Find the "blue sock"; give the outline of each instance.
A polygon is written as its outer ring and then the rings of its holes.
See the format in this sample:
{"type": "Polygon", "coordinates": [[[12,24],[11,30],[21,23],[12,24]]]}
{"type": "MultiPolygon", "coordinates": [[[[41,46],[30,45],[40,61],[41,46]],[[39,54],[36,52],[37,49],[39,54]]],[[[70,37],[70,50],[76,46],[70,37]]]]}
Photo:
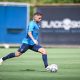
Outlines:
{"type": "Polygon", "coordinates": [[[47,55],[48,54],[43,54],[42,57],[44,64],[45,68],[48,66],[47,55]]]}
{"type": "Polygon", "coordinates": [[[15,53],[11,53],[6,56],[2,58],[3,61],[7,59],[15,57],[15,53]]]}

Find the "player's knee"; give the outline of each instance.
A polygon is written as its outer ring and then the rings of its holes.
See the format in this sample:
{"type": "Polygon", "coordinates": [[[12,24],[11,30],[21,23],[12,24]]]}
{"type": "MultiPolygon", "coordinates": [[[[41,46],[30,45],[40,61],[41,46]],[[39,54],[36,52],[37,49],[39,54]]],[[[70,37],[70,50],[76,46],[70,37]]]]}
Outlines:
{"type": "Polygon", "coordinates": [[[16,52],[15,55],[17,57],[18,57],[22,54],[20,52],[16,52]]]}
{"type": "Polygon", "coordinates": [[[43,54],[47,54],[46,50],[43,48],[42,48],[38,51],[43,54]]]}
{"type": "Polygon", "coordinates": [[[43,48],[42,54],[47,54],[46,50],[44,49],[43,48]]]}

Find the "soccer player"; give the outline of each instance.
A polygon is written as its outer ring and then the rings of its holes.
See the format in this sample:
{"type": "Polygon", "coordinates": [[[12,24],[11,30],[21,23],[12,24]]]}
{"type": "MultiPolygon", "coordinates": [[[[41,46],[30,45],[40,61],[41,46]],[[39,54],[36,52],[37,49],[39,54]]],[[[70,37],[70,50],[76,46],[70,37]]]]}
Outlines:
{"type": "Polygon", "coordinates": [[[38,52],[42,54],[42,59],[44,63],[44,67],[47,68],[48,65],[47,56],[46,50],[41,46],[39,45],[38,41],[39,31],[40,27],[39,23],[41,22],[43,15],[42,13],[36,12],[35,14],[34,12],[33,18],[32,22],[31,20],[28,26],[26,37],[22,40],[22,44],[18,50],[14,53],[9,53],[9,54],[5,56],[0,59],[0,64],[6,60],[11,58],[18,57],[27,51],[28,49],[32,50],[36,52],[38,52]]]}

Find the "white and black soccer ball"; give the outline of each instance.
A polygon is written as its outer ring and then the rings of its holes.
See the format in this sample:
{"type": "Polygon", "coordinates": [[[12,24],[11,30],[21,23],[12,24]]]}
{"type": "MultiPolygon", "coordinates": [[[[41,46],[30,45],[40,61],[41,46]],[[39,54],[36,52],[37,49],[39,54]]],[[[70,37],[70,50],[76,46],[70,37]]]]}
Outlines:
{"type": "Polygon", "coordinates": [[[57,64],[52,64],[48,66],[47,67],[46,69],[51,72],[57,72],[58,71],[58,67],[57,64]]]}

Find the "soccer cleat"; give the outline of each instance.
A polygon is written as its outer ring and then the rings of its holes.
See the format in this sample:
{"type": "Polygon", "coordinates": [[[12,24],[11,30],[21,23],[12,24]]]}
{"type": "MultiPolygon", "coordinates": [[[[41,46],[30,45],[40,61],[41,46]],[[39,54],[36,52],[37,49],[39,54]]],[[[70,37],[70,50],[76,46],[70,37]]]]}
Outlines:
{"type": "Polygon", "coordinates": [[[0,61],[0,65],[1,65],[3,61],[1,57],[0,61]]]}
{"type": "Polygon", "coordinates": [[[57,72],[58,68],[59,67],[55,64],[52,64],[46,67],[46,69],[47,71],[52,72],[57,72]]]}
{"type": "Polygon", "coordinates": [[[48,71],[50,71],[50,66],[47,66],[45,69],[48,71]]]}

